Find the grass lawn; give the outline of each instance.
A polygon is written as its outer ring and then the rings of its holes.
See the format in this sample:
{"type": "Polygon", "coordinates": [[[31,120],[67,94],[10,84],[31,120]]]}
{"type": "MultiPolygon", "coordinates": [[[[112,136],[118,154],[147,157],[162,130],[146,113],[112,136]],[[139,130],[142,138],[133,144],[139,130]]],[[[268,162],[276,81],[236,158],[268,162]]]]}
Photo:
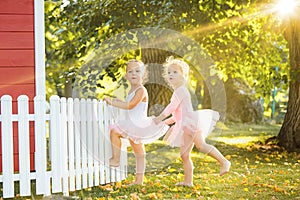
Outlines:
{"type": "Polygon", "coordinates": [[[71,194],[84,199],[227,199],[231,200],[254,199],[262,200],[293,199],[300,199],[300,156],[294,153],[288,153],[279,148],[274,142],[265,144],[266,139],[278,134],[280,126],[276,125],[231,124],[223,125],[219,123],[218,127],[208,139],[208,143],[215,145],[232,163],[231,172],[219,178],[219,165],[210,157],[200,153],[194,148],[192,158],[195,166],[194,173],[194,187],[190,188],[186,187],[176,187],[175,183],[183,180],[183,170],[178,148],[170,148],[160,141],[146,146],[147,150],[147,169],[144,186],[127,186],[134,178],[134,162],[133,155],[129,153],[129,175],[127,179],[119,183],[103,185],[71,194]]]}
{"type": "MultiPolygon", "coordinates": [[[[86,199],[91,200],[96,199],[100,200],[109,199],[173,199],[242,200],[251,199],[264,200],[285,200],[300,199],[300,154],[288,153],[278,147],[273,140],[266,144],[266,139],[277,135],[280,129],[280,125],[230,124],[219,124],[214,132],[207,138],[207,142],[215,146],[231,161],[232,165],[231,172],[221,177],[219,175],[219,165],[215,160],[206,155],[199,153],[195,148],[191,156],[194,163],[194,187],[181,187],[175,186],[175,183],[183,180],[183,168],[181,160],[179,156],[179,148],[170,148],[160,141],[146,145],[147,155],[147,165],[145,181],[143,186],[136,186],[128,187],[127,185],[134,180],[135,164],[135,160],[130,148],[128,161],[129,163],[127,179],[121,182],[103,185],[71,193],[69,197],[63,197],[58,194],[46,199],[86,199]]],[[[15,199],[43,199],[40,195],[27,198],[16,197],[15,199]]]]}

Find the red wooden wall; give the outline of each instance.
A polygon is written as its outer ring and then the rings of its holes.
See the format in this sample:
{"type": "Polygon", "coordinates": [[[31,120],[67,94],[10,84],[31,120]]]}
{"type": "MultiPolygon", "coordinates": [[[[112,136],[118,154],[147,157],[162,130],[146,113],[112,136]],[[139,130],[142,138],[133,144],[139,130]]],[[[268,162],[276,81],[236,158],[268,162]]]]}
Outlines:
{"type": "MultiPolygon", "coordinates": [[[[30,102],[29,108],[31,113],[33,113],[33,99],[35,95],[35,70],[34,37],[34,0],[0,0],[0,97],[6,94],[11,95],[13,99],[13,112],[17,114],[17,105],[16,101],[19,95],[28,95],[30,102]]],[[[19,162],[18,161],[18,154],[17,123],[14,121],[14,149],[15,171],[18,171],[19,162]]],[[[34,143],[33,122],[30,125],[30,136],[31,168],[33,171],[34,153],[34,143]]],[[[0,132],[0,173],[2,170],[2,165],[1,161],[2,153],[2,135],[0,132]]]]}

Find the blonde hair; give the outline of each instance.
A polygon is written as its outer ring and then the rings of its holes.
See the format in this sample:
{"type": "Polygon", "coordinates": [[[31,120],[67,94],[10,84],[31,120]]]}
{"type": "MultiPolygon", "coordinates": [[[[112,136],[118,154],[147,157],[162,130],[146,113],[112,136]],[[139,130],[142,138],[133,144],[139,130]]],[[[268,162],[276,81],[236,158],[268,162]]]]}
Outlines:
{"type": "Polygon", "coordinates": [[[142,83],[145,84],[143,83],[147,82],[148,78],[148,74],[147,65],[146,65],[141,61],[136,59],[133,59],[129,60],[126,64],[126,73],[127,71],[128,65],[131,63],[137,63],[141,69],[142,71],[142,83]]]}
{"type": "Polygon", "coordinates": [[[180,59],[176,58],[175,58],[172,56],[171,56],[167,58],[165,63],[164,64],[164,76],[166,79],[167,75],[167,71],[169,66],[174,65],[178,66],[181,70],[184,78],[186,82],[188,80],[189,72],[189,65],[184,61],[180,59]]]}

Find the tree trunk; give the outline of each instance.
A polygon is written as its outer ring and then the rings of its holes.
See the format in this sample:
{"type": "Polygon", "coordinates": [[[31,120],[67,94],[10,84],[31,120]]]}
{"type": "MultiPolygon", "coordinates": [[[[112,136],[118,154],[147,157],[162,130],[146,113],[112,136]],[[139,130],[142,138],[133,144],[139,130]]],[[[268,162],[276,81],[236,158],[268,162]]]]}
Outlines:
{"type": "Polygon", "coordinates": [[[149,115],[156,115],[160,114],[165,107],[170,101],[170,99],[172,95],[172,91],[171,89],[165,81],[162,75],[163,73],[163,68],[162,64],[165,62],[167,57],[171,55],[171,53],[158,49],[154,49],[149,48],[145,49],[142,49],[142,60],[147,66],[148,64],[148,81],[144,84],[147,89],[149,95],[148,114],[149,115]]]}
{"type": "Polygon", "coordinates": [[[196,110],[197,107],[198,109],[198,104],[201,104],[203,107],[203,97],[202,93],[203,85],[203,81],[201,80],[199,80],[198,76],[197,78],[197,82],[195,91],[195,95],[197,99],[196,98],[197,102],[197,106],[196,104],[194,109],[196,110]]]}
{"type": "Polygon", "coordinates": [[[73,88],[73,84],[72,79],[69,78],[65,83],[64,86],[64,97],[68,98],[71,97],[72,97],[73,90],[72,86],[73,88]]]}
{"type": "MultiPolygon", "coordinates": [[[[286,31],[285,36],[288,42],[290,59],[290,73],[291,79],[289,87],[289,98],[287,108],[287,112],[284,119],[283,124],[279,133],[278,137],[277,137],[279,141],[279,145],[285,148],[290,152],[295,151],[300,152],[300,81],[299,83],[300,77],[300,15],[296,14],[292,17],[291,17],[286,31]]],[[[300,9],[299,9],[294,12],[299,14],[300,9]]]]}
{"type": "Polygon", "coordinates": [[[211,109],[211,98],[209,92],[209,90],[205,82],[204,83],[204,88],[203,103],[203,109],[211,109]]]}

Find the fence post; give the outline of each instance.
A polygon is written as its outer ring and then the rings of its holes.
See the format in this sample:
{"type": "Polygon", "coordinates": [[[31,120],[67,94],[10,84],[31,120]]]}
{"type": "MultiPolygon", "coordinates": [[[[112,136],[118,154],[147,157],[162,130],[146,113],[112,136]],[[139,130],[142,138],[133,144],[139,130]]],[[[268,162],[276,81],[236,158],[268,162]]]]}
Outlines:
{"type": "Polygon", "coordinates": [[[34,99],[34,103],[35,123],[34,122],[35,129],[35,143],[36,149],[35,156],[36,178],[36,194],[43,194],[50,195],[50,183],[47,178],[46,180],[47,164],[47,151],[46,130],[46,112],[45,108],[46,104],[45,97],[41,95],[40,96],[36,96],[34,99]]]}
{"type": "Polygon", "coordinates": [[[75,148],[75,166],[76,172],[75,170],[76,176],[76,190],[79,190],[83,188],[81,186],[82,182],[82,176],[81,157],[81,139],[80,132],[81,134],[80,120],[81,116],[80,115],[80,102],[78,98],[77,97],[74,101],[74,124],[75,148]]]}
{"type": "Polygon", "coordinates": [[[51,161],[52,181],[52,192],[55,193],[60,192],[62,191],[61,174],[61,147],[60,138],[61,132],[60,126],[61,122],[60,115],[60,100],[58,96],[55,95],[50,97],[50,141],[51,161]]]}
{"type": "Polygon", "coordinates": [[[69,150],[68,148],[69,154],[69,173],[70,183],[69,188],[70,186],[70,191],[75,191],[75,177],[74,158],[74,149],[75,147],[78,148],[77,146],[74,146],[74,111],[73,106],[74,106],[72,98],[68,98],[67,101],[67,111],[68,129],[68,144],[69,150]]]}
{"type": "Polygon", "coordinates": [[[13,148],[13,138],[12,117],[12,97],[8,95],[5,95],[1,97],[1,99],[2,131],[2,161],[6,161],[1,163],[4,165],[2,166],[3,180],[3,197],[5,198],[14,197],[14,184],[13,175],[14,171],[13,148]]]}
{"type": "Polygon", "coordinates": [[[18,130],[19,152],[19,161],[20,183],[20,195],[23,196],[30,196],[31,192],[30,171],[30,157],[29,130],[29,115],[28,102],[28,98],[26,95],[22,95],[17,98],[18,104],[18,130]]]}
{"type": "MultiPolygon", "coordinates": [[[[110,134],[108,129],[109,125],[113,124],[114,122],[113,118],[114,114],[114,107],[110,105],[107,105],[107,122],[107,131],[105,132],[108,138],[110,138],[110,134]]],[[[116,182],[117,170],[120,169],[120,165],[119,167],[111,167],[108,161],[108,165],[110,168],[110,182],[116,182]]],[[[107,160],[109,161],[110,157],[112,156],[111,145],[111,139],[107,140],[107,144],[106,151],[107,160]]],[[[121,154],[120,155],[121,157],[121,154]]]]}
{"type": "Polygon", "coordinates": [[[98,149],[99,154],[100,170],[100,182],[101,184],[105,184],[105,144],[105,137],[104,130],[105,132],[104,123],[104,106],[105,106],[103,101],[100,101],[98,104],[98,115],[99,133],[99,151],[98,149]]]}
{"type": "Polygon", "coordinates": [[[98,152],[99,146],[99,136],[98,119],[98,114],[99,116],[98,109],[98,101],[95,99],[93,99],[92,104],[92,117],[93,141],[93,148],[94,156],[93,154],[94,165],[94,181],[95,185],[99,185],[99,150],[98,152]]]}
{"type": "Polygon", "coordinates": [[[86,112],[86,101],[85,99],[81,99],[80,102],[80,111],[81,121],[80,119],[81,124],[80,125],[81,135],[80,139],[81,139],[82,162],[82,180],[83,188],[87,188],[88,187],[87,182],[87,176],[88,172],[87,163],[87,137],[86,112]]]}
{"type": "Polygon", "coordinates": [[[105,101],[104,102],[104,137],[103,136],[104,144],[104,157],[105,173],[106,183],[110,183],[111,181],[111,169],[109,164],[109,160],[111,156],[111,146],[110,139],[106,139],[109,138],[110,138],[109,133],[109,131],[108,126],[110,125],[109,116],[110,116],[109,113],[110,110],[108,105],[107,105],[105,101]]]}
{"type": "Polygon", "coordinates": [[[63,189],[63,194],[67,196],[69,195],[69,189],[68,185],[69,181],[68,166],[68,149],[67,142],[68,144],[67,129],[67,110],[66,99],[67,98],[63,97],[61,99],[60,109],[61,125],[60,127],[61,133],[58,137],[60,137],[61,147],[61,164],[62,180],[63,184],[62,191],[63,189]]]}
{"type": "Polygon", "coordinates": [[[127,158],[128,160],[127,153],[127,149],[129,141],[127,139],[123,139],[122,143],[121,160],[120,167],[121,165],[120,174],[121,172],[120,177],[120,179],[123,180],[127,177],[127,165],[128,167],[127,158]]]}
{"type": "Polygon", "coordinates": [[[86,147],[87,151],[88,169],[88,186],[91,187],[93,186],[93,159],[94,155],[93,148],[93,137],[92,116],[92,103],[91,99],[87,99],[86,104],[86,111],[87,117],[86,115],[87,123],[87,143],[86,147]]]}

